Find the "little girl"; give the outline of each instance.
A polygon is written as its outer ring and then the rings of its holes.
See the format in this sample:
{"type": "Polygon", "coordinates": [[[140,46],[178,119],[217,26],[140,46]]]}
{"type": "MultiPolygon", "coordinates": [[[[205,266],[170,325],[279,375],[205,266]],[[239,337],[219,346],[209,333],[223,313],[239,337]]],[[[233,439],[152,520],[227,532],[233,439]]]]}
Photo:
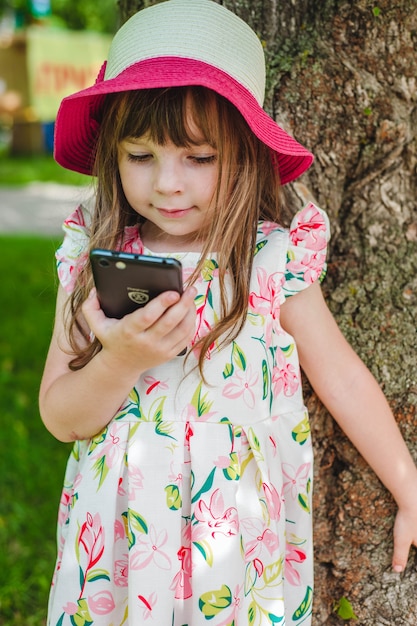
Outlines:
{"type": "Polygon", "coordinates": [[[393,495],[399,507],[395,526],[393,566],[396,572],[405,568],[410,546],[417,543],[417,487],[417,472],[375,379],[345,341],[322,298],[319,282],[324,273],[329,230],[325,213],[310,203],[294,216],[290,229],[280,226],[281,186],[302,174],[312,164],[312,155],[278,126],[262,109],[265,67],[262,46],[253,31],[239,18],[212,0],[169,0],[136,13],[118,32],[95,85],[63,100],[56,123],[55,157],[62,166],[98,177],[93,210],[80,205],[64,224],[65,239],[57,254],[60,283],[55,326],[40,390],[41,415],[47,427],[59,440],[76,442],[68,464],[59,511],[58,558],[50,600],[48,626],[138,626],[148,622],[162,626],[311,624],[313,580],[311,507],[312,495],[312,451],[308,418],[303,405],[299,364],[323,402],[393,495]],[[183,296],[169,290],[121,320],[106,318],[96,296],[87,254],[95,247],[180,259],[186,286],[183,296]]]}

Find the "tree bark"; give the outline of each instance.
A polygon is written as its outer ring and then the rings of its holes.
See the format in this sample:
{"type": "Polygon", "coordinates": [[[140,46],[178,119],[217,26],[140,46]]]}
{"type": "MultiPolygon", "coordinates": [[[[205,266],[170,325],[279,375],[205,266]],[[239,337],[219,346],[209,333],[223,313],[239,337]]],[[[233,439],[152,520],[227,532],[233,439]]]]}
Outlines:
{"type": "MultiPolygon", "coordinates": [[[[328,302],[344,334],[376,377],[387,397],[415,459],[417,455],[416,427],[417,379],[417,252],[417,138],[417,0],[350,0],[223,0],[223,4],[249,22],[265,44],[268,66],[266,108],[283,126],[316,155],[312,169],[287,191],[289,205],[296,206],[311,193],[328,213],[333,227],[328,272],[323,288],[328,302]]],[[[334,607],[343,596],[350,602],[360,624],[364,626],[415,626],[417,619],[415,555],[413,550],[406,573],[398,575],[391,573],[392,531],[395,509],[392,499],[305,383],[306,402],[310,413],[315,451],[315,530],[316,586],[314,626],[343,624],[334,607]]],[[[147,4],[147,0],[118,0],[123,20],[147,4]]]]}

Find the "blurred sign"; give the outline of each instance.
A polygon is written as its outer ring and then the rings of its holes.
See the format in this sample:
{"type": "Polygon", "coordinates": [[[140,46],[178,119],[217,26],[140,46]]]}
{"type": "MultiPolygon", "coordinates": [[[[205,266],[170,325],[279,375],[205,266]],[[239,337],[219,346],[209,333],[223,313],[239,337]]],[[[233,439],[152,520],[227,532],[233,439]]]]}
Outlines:
{"type": "Polygon", "coordinates": [[[97,33],[59,30],[47,30],[46,28],[30,27],[27,34],[27,62],[29,86],[30,103],[37,117],[43,122],[53,121],[63,97],[87,87],[93,84],[102,65],[107,56],[112,36],[97,33]]]}

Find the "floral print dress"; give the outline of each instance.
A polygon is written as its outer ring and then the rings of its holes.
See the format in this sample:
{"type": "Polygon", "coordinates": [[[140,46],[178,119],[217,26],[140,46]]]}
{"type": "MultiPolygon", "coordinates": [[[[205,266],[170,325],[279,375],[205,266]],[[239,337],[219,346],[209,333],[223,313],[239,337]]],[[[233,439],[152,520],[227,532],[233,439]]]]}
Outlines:
{"type": "MultiPolygon", "coordinates": [[[[286,298],[316,282],[324,273],[328,230],[326,214],[310,203],[294,217],[290,230],[268,222],[260,222],[252,275],[247,320],[236,340],[220,350],[213,344],[206,359],[206,385],[195,370],[196,356],[192,351],[185,370],[182,356],[144,373],[112,421],[91,440],[76,441],[68,463],[59,511],[57,563],[50,598],[48,626],[139,626],[147,623],[162,626],[249,626],[311,624],[313,576],[311,504],[312,498],[312,450],[308,417],[303,402],[297,351],[293,339],[280,326],[280,307],[286,298]]],[[[89,214],[80,206],[64,224],[65,240],[57,253],[59,278],[68,292],[72,289],[78,269],[87,259],[89,214]]],[[[213,326],[219,313],[219,294],[216,255],[207,259],[198,281],[196,339],[213,326]]],[[[153,254],[143,246],[137,227],[128,227],[122,247],[126,251],[153,254]]],[[[198,253],[171,254],[182,261],[185,281],[197,263],[198,253]]]]}

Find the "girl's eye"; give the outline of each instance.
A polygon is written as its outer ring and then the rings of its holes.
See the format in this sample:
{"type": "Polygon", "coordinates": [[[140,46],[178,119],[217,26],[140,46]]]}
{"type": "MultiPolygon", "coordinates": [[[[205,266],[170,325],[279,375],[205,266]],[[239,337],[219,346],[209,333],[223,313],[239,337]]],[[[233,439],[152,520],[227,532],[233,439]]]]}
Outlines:
{"type": "Polygon", "coordinates": [[[192,156],[190,157],[192,161],[199,165],[209,164],[213,163],[217,160],[217,156],[218,155],[214,154],[213,155],[201,156],[192,156]]]}
{"type": "Polygon", "coordinates": [[[128,161],[138,163],[146,162],[152,158],[152,154],[136,154],[128,153],[127,157],[128,161]]]}

